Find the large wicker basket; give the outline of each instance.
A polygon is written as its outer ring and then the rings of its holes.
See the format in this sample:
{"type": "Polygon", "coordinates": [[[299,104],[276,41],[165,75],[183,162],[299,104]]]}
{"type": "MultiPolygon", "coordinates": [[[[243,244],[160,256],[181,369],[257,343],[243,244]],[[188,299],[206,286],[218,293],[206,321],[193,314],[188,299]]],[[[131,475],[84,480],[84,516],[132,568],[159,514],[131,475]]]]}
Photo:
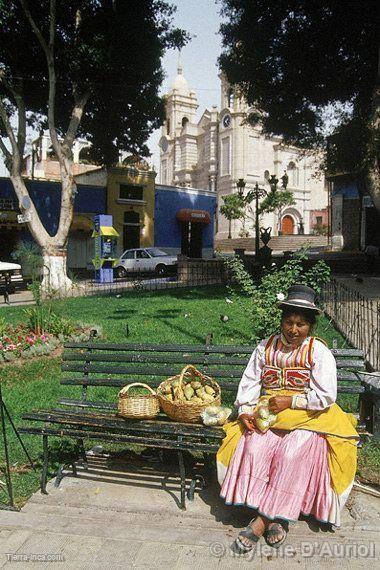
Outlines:
{"type": "Polygon", "coordinates": [[[136,382],[137,383],[132,383],[122,388],[119,393],[118,410],[118,416],[129,419],[151,419],[156,417],[159,412],[159,402],[155,391],[149,386],[145,384],[136,382]],[[137,394],[131,395],[128,393],[131,387],[137,387],[137,386],[145,388],[150,392],[147,394],[137,394]]]}
{"type": "Polygon", "coordinates": [[[160,384],[157,390],[157,394],[159,399],[161,409],[165,412],[166,415],[175,421],[187,423],[201,423],[201,412],[210,405],[221,405],[221,391],[217,382],[210,377],[203,374],[191,365],[185,366],[180,374],[169,378],[160,384]],[[197,379],[203,385],[209,385],[214,389],[215,395],[214,401],[201,404],[188,401],[170,400],[166,398],[164,392],[167,384],[171,384],[174,380],[179,379],[179,388],[182,388],[184,377],[197,379]]]}

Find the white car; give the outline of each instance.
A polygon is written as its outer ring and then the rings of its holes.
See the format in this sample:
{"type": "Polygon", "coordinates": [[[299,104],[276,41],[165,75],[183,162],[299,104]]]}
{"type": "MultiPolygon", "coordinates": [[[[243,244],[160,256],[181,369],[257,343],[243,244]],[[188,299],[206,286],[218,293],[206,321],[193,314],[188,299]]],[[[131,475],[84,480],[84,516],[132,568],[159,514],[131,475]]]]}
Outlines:
{"type": "Polygon", "coordinates": [[[14,293],[17,287],[21,287],[23,284],[23,279],[21,271],[21,266],[18,264],[4,262],[0,262],[0,294],[4,295],[4,299],[5,303],[9,304],[9,295],[14,293]]]}
{"type": "Polygon", "coordinates": [[[15,263],[1,262],[0,260],[0,280],[5,282],[5,276],[8,275],[10,276],[10,282],[14,285],[23,285],[23,278],[21,270],[21,265],[15,263]]]}
{"type": "Polygon", "coordinates": [[[130,249],[125,251],[115,265],[114,268],[116,276],[122,278],[131,273],[146,272],[153,272],[159,276],[165,276],[170,268],[174,268],[177,264],[177,256],[168,255],[166,252],[154,247],[148,247],[146,248],[130,249]]]}

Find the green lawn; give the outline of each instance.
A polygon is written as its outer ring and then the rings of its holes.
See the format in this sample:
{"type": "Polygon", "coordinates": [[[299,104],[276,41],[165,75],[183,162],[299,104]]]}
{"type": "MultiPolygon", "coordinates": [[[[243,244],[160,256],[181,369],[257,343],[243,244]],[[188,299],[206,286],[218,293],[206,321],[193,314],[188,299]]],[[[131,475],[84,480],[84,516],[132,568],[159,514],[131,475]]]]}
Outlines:
{"type": "MultiPolygon", "coordinates": [[[[77,322],[102,326],[103,340],[112,342],[203,343],[207,334],[213,331],[215,344],[250,344],[250,319],[249,300],[242,297],[234,299],[232,304],[225,302],[229,295],[224,287],[207,287],[201,288],[137,293],[129,292],[122,296],[77,298],[53,302],[54,310],[77,322]],[[227,323],[220,322],[220,314],[228,315],[229,319],[227,323]]],[[[22,424],[21,415],[30,410],[55,406],[63,390],[68,398],[77,388],[59,387],[60,365],[59,358],[44,358],[19,365],[11,364],[0,366],[0,379],[2,383],[4,399],[16,425],[22,424]]],[[[39,473],[30,472],[21,474],[14,473],[13,480],[17,503],[22,504],[38,486],[39,473]]],[[[317,336],[324,338],[331,347],[333,338],[337,339],[339,347],[344,345],[343,339],[326,318],[322,317],[315,332],[317,336]]],[[[11,461],[19,467],[26,462],[15,436],[10,431],[11,461]]],[[[13,323],[23,320],[22,306],[3,309],[1,314],[13,323]]],[[[39,457],[40,449],[40,438],[23,436],[33,458],[39,457]]],[[[376,452],[371,462],[376,465],[376,452]]],[[[352,402],[344,402],[347,409],[352,402]]]]}

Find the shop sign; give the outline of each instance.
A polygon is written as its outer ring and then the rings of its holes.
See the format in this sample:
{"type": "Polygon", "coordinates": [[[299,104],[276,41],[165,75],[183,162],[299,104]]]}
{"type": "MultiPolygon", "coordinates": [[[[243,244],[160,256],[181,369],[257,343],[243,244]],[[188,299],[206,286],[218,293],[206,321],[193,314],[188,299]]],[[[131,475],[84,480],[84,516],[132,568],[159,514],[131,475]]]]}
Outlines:
{"type": "Polygon", "coordinates": [[[19,224],[26,223],[31,221],[31,215],[30,213],[26,213],[24,214],[20,214],[17,216],[17,220],[19,224]]]}

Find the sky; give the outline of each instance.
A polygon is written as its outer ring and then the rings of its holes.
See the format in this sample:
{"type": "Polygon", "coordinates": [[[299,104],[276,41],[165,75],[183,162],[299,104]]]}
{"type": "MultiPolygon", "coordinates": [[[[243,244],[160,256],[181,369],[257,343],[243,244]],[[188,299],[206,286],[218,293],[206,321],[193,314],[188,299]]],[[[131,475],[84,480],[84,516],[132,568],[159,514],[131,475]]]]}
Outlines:
{"type": "MultiPolygon", "coordinates": [[[[220,100],[220,85],[218,76],[217,59],[221,51],[221,39],[218,33],[220,22],[219,10],[221,5],[214,0],[171,0],[177,7],[173,23],[176,26],[184,29],[193,36],[191,40],[183,49],[181,55],[183,67],[183,73],[188,82],[190,87],[196,91],[199,105],[198,113],[200,117],[206,107],[210,107],[215,104],[219,106],[220,100]]],[[[165,55],[162,63],[166,76],[161,88],[161,94],[165,94],[169,90],[170,85],[177,74],[178,50],[170,50],[165,55]]],[[[160,136],[160,130],[153,133],[149,140],[148,145],[152,156],[148,161],[153,164],[157,172],[159,171],[159,150],[158,143],[160,136]]],[[[7,171],[0,155],[0,176],[9,176],[7,171]]]]}
{"type": "MultiPolygon", "coordinates": [[[[221,20],[219,14],[220,4],[212,0],[176,0],[172,2],[178,7],[173,23],[177,26],[186,30],[194,37],[182,50],[181,55],[184,76],[187,80],[190,88],[195,89],[199,104],[198,115],[201,116],[205,108],[220,104],[220,84],[218,76],[217,59],[221,51],[221,38],[218,32],[221,20]]],[[[167,93],[173,80],[177,74],[178,51],[169,50],[163,59],[163,67],[166,73],[166,78],[161,89],[162,94],[167,93]]],[[[160,136],[160,129],[149,138],[149,146],[152,156],[149,161],[154,165],[157,172],[159,168],[159,150],[158,143],[160,136]]]]}

